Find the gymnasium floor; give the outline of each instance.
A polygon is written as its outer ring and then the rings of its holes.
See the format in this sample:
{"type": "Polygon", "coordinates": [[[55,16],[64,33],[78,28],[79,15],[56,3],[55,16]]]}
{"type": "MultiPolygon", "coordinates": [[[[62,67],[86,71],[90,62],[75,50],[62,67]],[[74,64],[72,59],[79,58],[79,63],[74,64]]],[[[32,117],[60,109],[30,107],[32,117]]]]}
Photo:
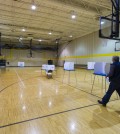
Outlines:
{"type": "Polygon", "coordinates": [[[94,88],[92,94],[91,93],[92,84],[93,80],[92,72],[84,69],[78,69],[73,72],[65,72],[64,80],[63,77],[64,72],[62,68],[57,68],[57,70],[54,74],[53,79],[47,79],[44,71],[41,72],[40,68],[35,67],[33,68],[6,68],[6,70],[2,69],[0,73],[0,134],[120,134],[120,100],[117,99],[117,95],[116,93],[112,96],[111,101],[107,106],[107,108],[101,107],[103,106],[98,105],[97,100],[101,98],[106,90],[101,88],[102,82],[102,77],[97,77],[95,81],[94,88]]]}

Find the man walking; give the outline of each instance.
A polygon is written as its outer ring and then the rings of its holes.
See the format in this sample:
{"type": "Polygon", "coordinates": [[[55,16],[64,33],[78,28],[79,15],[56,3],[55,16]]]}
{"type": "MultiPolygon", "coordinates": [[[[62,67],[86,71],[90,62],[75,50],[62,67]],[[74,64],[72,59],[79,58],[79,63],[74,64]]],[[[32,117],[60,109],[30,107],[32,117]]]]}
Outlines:
{"type": "Polygon", "coordinates": [[[103,100],[98,100],[98,103],[104,105],[102,106],[106,106],[106,105],[109,101],[111,96],[115,90],[116,90],[120,97],[120,66],[119,57],[117,56],[113,56],[112,60],[113,62],[110,67],[110,71],[108,75],[105,77],[109,77],[110,84],[108,90],[102,99],[103,100]]]}

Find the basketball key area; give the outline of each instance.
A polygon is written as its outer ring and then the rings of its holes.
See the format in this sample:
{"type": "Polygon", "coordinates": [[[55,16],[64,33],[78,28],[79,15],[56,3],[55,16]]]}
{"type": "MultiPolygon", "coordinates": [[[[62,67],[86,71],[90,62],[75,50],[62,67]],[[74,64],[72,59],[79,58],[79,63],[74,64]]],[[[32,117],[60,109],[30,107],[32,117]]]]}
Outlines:
{"type": "Polygon", "coordinates": [[[57,68],[57,73],[54,72],[53,79],[47,79],[44,70],[41,74],[40,68],[34,68],[6,68],[6,70],[1,70],[0,83],[2,85],[0,91],[0,109],[1,107],[0,114],[0,128],[0,133],[4,134],[7,133],[30,133],[28,134],[37,133],[69,133],[96,133],[119,133],[119,111],[118,113],[120,106],[118,102],[116,94],[112,95],[111,101],[106,108],[103,107],[97,104],[97,100],[101,98],[105,94],[105,89],[101,87],[102,79],[101,77],[96,78],[96,79],[92,95],[91,92],[93,78],[91,81],[91,76],[93,72],[85,69],[76,69],[75,72],[71,72],[70,77],[70,81],[68,84],[68,77],[70,73],[66,72],[64,77],[64,81],[62,82],[64,72],[63,68],[57,68]],[[77,83],[75,77],[74,73],[76,73],[77,83]],[[87,76],[85,79],[85,74],[87,76]]]}

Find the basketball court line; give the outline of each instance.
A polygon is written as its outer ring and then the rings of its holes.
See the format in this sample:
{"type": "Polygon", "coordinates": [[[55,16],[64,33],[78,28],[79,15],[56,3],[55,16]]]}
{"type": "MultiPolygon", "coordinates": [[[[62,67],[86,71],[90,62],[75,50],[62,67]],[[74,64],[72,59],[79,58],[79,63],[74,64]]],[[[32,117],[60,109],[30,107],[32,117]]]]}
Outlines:
{"type": "MultiPolygon", "coordinates": [[[[101,106],[100,104],[96,103],[91,105],[90,105],[76,108],[72,109],[59,112],[58,112],[51,114],[46,115],[33,118],[26,120],[21,121],[9,124],[8,124],[1,126],[0,127],[0,128],[4,128],[16,125],[21,124],[28,122],[29,122],[41,119],[53,116],[62,114],[74,111],[86,108],[95,106],[99,105],[98,106],[100,105],[101,106]]],[[[108,123],[113,125],[112,123],[109,123],[109,121],[108,121],[103,118],[99,116],[99,117],[108,123]]],[[[115,101],[117,100],[113,100],[111,102],[115,101]]],[[[90,109],[89,111],[91,112],[90,109]]],[[[117,126],[117,128],[118,128],[118,127],[117,126]]],[[[120,128],[119,127],[119,129],[120,129],[120,128]]]]}
{"type": "Polygon", "coordinates": [[[29,79],[24,79],[20,81],[15,82],[0,90],[0,94],[2,92],[13,85],[18,83],[22,81],[24,81],[35,78],[40,77],[44,77],[42,76],[34,76],[36,77],[27,78],[29,79]]]}
{"type": "Polygon", "coordinates": [[[14,70],[17,76],[20,81],[20,83],[21,83],[23,87],[25,87],[24,83],[16,70],[15,68],[14,70]]]}
{"type": "MultiPolygon", "coordinates": [[[[77,110],[85,108],[90,107],[97,105],[100,105],[97,103],[94,104],[86,106],[84,106],[72,109],[59,112],[57,112],[55,113],[42,116],[33,118],[26,120],[21,121],[9,124],[1,126],[0,127],[1,128],[3,128],[15,125],[25,123],[26,122],[30,122],[31,121],[40,119],[53,116],[56,115],[64,113],[66,113],[77,110]]],[[[70,85],[66,84],[67,85],[73,88],[79,89],[79,90],[91,95],[96,97],[101,98],[97,96],[89,93],[80,89],[70,85]]],[[[21,79],[21,81],[16,82],[10,85],[11,86],[12,85],[13,85],[22,81],[25,81],[21,79]]],[[[60,81],[53,79],[53,80],[57,81],[61,83],[60,81]]],[[[41,76],[37,76],[35,77],[39,77],[41,76]]],[[[7,87],[6,88],[10,87],[9,86],[7,87]]],[[[117,100],[112,100],[115,101],[117,100]]],[[[30,77],[29,79],[31,79],[30,77]]],[[[25,80],[27,80],[26,78],[25,80]]]]}
{"type": "Polygon", "coordinates": [[[72,109],[59,112],[57,112],[55,113],[42,116],[33,118],[26,120],[13,123],[1,126],[0,127],[1,128],[3,128],[15,125],[20,124],[27,122],[28,122],[40,119],[53,116],[56,115],[57,115],[70,112],[73,111],[74,111],[85,108],[90,107],[97,105],[100,105],[97,103],[95,104],[94,104],[86,106],[76,108],[72,109]]]}

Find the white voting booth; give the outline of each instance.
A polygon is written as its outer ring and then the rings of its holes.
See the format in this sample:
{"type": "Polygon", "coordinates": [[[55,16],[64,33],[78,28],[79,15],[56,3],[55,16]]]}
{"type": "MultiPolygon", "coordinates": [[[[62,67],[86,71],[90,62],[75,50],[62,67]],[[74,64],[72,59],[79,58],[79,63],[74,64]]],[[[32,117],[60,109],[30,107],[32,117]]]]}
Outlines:
{"type": "Polygon", "coordinates": [[[74,62],[65,62],[64,65],[64,70],[70,71],[74,71],[74,62]]]}
{"type": "Polygon", "coordinates": [[[25,65],[25,63],[23,62],[18,62],[18,67],[24,67],[25,65]]]}
{"type": "Polygon", "coordinates": [[[87,69],[90,70],[94,70],[94,68],[95,62],[88,62],[87,65],[87,69]]]}
{"type": "Polygon", "coordinates": [[[42,70],[46,70],[47,65],[45,64],[42,65],[42,70]]]}
{"type": "Polygon", "coordinates": [[[51,65],[43,64],[42,66],[42,70],[50,70],[54,71],[55,69],[55,65],[51,65]]]}
{"type": "Polygon", "coordinates": [[[105,70],[105,74],[108,74],[110,71],[110,63],[106,63],[105,70]]]}
{"type": "Polygon", "coordinates": [[[52,78],[52,73],[48,71],[51,71],[49,70],[54,71],[55,69],[55,65],[51,65],[43,64],[41,69],[41,73],[42,75],[42,70],[45,70],[47,75],[47,76],[51,76],[52,78]]]}
{"type": "Polygon", "coordinates": [[[46,65],[46,70],[45,68],[46,71],[50,70],[54,71],[55,69],[55,65],[46,65]]]}
{"type": "MultiPolygon", "coordinates": [[[[64,68],[63,81],[64,79],[65,71],[69,71],[68,82],[69,84],[70,80],[70,72],[73,71],[75,72],[74,62],[65,62],[64,64],[64,68]]],[[[75,75],[76,82],[77,84],[76,73],[75,75]]]]}
{"type": "Polygon", "coordinates": [[[55,65],[47,65],[46,68],[46,74],[48,78],[52,78],[52,71],[56,70],[55,69],[55,65]]]}
{"type": "Polygon", "coordinates": [[[87,74],[89,74],[88,71],[89,69],[91,72],[91,83],[92,81],[92,70],[94,70],[94,68],[95,62],[87,62],[87,70],[85,74],[84,81],[86,80],[87,74]]]}

